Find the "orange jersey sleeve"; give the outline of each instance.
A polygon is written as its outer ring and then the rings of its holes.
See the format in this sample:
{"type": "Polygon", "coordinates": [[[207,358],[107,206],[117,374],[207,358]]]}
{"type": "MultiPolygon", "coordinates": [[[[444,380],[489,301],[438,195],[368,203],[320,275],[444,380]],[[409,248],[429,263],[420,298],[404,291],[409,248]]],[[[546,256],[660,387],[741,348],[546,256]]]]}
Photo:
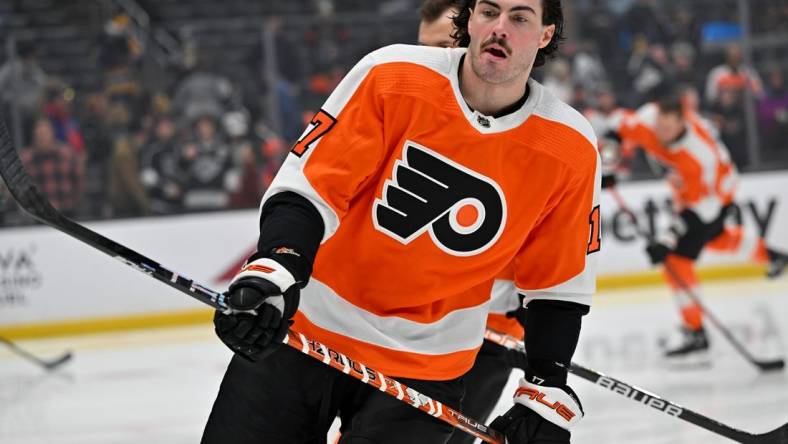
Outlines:
{"type": "Polygon", "coordinates": [[[518,291],[524,294],[526,303],[536,298],[568,301],[591,305],[591,296],[596,290],[597,253],[601,248],[602,240],[601,236],[599,196],[601,185],[601,173],[598,156],[587,155],[577,159],[578,164],[573,184],[555,197],[552,206],[547,208],[538,224],[530,233],[514,261],[515,281],[518,291]]]}

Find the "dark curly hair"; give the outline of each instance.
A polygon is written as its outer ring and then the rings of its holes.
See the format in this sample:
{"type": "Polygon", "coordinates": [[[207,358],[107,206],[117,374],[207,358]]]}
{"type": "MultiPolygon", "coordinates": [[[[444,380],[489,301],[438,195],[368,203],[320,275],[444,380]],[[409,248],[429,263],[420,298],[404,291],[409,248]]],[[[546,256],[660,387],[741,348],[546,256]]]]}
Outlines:
{"type": "MultiPolygon", "coordinates": [[[[560,42],[563,40],[563,35],[564,17],[560,0],[540,0],[543,8],[542,24],[546,26],[551,25],[555,25],[555,31],[550,42],[543,48],[538,51],[533,66],[536,67],[544,65],[547,59],[553,57],[558,50],[560,42]]],[[[455,0],[455,4],[459,12],[453,19],[455,30],[452,36],[460,47],[468,47],[470,43],[470,36],[468,33],[468,24],[472,10],[476,4],[476,0],[455,0]]]]}

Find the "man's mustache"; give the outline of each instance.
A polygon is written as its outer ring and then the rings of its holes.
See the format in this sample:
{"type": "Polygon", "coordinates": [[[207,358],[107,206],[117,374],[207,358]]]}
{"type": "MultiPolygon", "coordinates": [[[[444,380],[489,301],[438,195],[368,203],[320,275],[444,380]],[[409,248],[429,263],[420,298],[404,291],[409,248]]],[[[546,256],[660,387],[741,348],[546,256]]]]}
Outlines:
{"type": "Polygon", "coordinates": [[[512,51],[508,45],[505,39],[502,39],[496,36],[494,36],[489,39],[483,42],[481,46],[482,51],[491,45],[496,44],[500,46],[505,50],[508,55],[511,55],[512,51]]]}

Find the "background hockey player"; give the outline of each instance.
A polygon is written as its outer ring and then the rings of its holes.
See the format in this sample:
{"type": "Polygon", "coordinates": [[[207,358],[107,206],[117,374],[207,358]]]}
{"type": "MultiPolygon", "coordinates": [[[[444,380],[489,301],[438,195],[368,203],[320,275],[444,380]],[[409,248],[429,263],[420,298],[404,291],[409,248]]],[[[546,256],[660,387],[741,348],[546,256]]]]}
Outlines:
{"type": "MultiPolygon", "coordinates": [[[[746,253],[752,261],[760,263],[771,262],[769,277],[776,277],[784,268],[785,254],[767,248],[762,239],[745,231],[741,225],[730,225],[732,206],[738,182],[738,174],[725,145],[719,140],[711,124],[685,108],[679,95],[673,93],[656,102],[646,104],[633,113],[616,113],[610,122],[615,131],[607,135],[620,140],[625,147],[641,147],[668,169],[667,181],[673,191],[676,217],[668,230],[658,232],[646,249],[652,264],[664,264],[663,273],[679,304],[683,326],[683,340],[679,344],[666,350],[666,356],[672,358],[699,356],[702,363],[709,345],[703,325],[703,309],[688,295],[701,293],[695,263],[704,248],[729,253],[746,253]]],[[[609,137],[604,137],[602,143],[614,144],[609,137]]],[[[624,152],[625,157],[632,154],[624,152]]]]}
{"type": "MultiPolygon", "coordinates": [[[[519,351],[509,349],[485,339],[472,368],[464,377],[465,393],[463,400],[463,413],[485,422],[491,414],[502,394],[513,368],[517,367],[525,369],[526,361],[519,351]]],[[[519,338],[524,337],[524,330],[521,324],[524,319],[525,312],[513,281],[513,270],[508,266],[506,271],[498,275],[494,281],[487,324],[487,328],[519,338]]],[[[425,0],[420,9],[420,22],[418,36],[418,41],[420,45],[439,47],[455,47],[453,18],[459,15],[454,0],[425,0]]],[[[453,444],[472,444],[474,437],[456,429],[448,443],[453,444]]]]}
{"type": "Polygon", "coordinates": [[[529,78],[531,69],[557,50],[564,21],[559,0],[480,0],[461,4],[455,25],[462,50],[396,45],[370,53],[344,78],[299,140],[261,202],[259,248],[231,283],[228,298],[232,310],[214,316],[217,334],[234,352],[203,435],[203,443],[304,443],[324,440],[334,416],[341,417],[341,443],[440,443],[450,439],[452,427],[279,343],[290,326],[450,406],[460,406],[464,390],[462,377],[472,366],[482,341],[494,278],[509,265],[513,266],[513,280],[526,301],[528,371],[514,397],[515,406],[493,423],[513,443],[569,443],[570,429],[584,416],[578,399],[566,384],[567,369],[579,337],[580,325],[595,288],[596,262],[600,245],[598,194],[600,179],[595,136],[586,119],[529,78]],[[545,408],[544,399],[548,400],[560,409],[545,408]]]}

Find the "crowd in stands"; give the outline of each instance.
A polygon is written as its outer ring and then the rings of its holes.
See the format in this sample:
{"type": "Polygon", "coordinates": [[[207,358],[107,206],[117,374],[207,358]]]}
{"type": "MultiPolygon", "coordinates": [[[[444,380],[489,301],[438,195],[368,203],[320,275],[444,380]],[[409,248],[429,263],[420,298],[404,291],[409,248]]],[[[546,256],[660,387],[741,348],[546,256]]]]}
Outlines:
{"type": "MultiPolygon", "coordinates": [[[[399,34],[390,32],[367,39],[358,36],[359,25],[327,25],[325,17],[359,9],[343,3],[373,4],[348,0],[324,0],[315,2],[321,26],[292,27],[285,18],[266,22],[274,28],[277,66],[273,92],[278,112],[278,126],[263,110],[261,97],[270,92],[262,46],[250,55],[245,66],[217,66],[184,41],[187,56],[182,66],[172,67],[168,81],[153,86],[145,84],[137,69],[146,49],[124,15],[110,21],[97,45],[96,66],[103,74],[103,83],[90,89],[75,91],[62,79],[49,78],[37,62],[35,42],[17,41],[16,56],[0,62],[0,104],[6,116],[13,116],[23,162],[48,198],[63,212],[79,219],[144,216],[255,207],[305,123],[355,61],[369,50],[391,43],[415,41],[418,0],[384,1],[388,11],[414,26],[399,34]],[[242,91],[231,74],[244,69],[260,84],[242,91]]],[[[568,7],[572,37],[564,44],[561,56],[536,72],[537,77],[564,100],[581,110],[596,109],[606,113],[618,106],[635,108],[670,90],[681,88],[699,111],[714,122],[741,170],[763,168],[750,162],[744,103],[752,99],[760,141],[762,159],[788,162],[788,91],[784,81],[788,64],[788,43],[754,48],[753,65],[745,64],[739,37],[737,2],[730,0],[694,0],[687,2],[656,0],[584,0],[568,7]]],[[[780,34],[788,20],[788,3],[782,0],[759,0],[751,21],[754,35],[780,34]]],[[[0,226],[28,223],[0,186],[0,226]]],[[[370,32],[382,31],[373,21],[370,32]]]]}

